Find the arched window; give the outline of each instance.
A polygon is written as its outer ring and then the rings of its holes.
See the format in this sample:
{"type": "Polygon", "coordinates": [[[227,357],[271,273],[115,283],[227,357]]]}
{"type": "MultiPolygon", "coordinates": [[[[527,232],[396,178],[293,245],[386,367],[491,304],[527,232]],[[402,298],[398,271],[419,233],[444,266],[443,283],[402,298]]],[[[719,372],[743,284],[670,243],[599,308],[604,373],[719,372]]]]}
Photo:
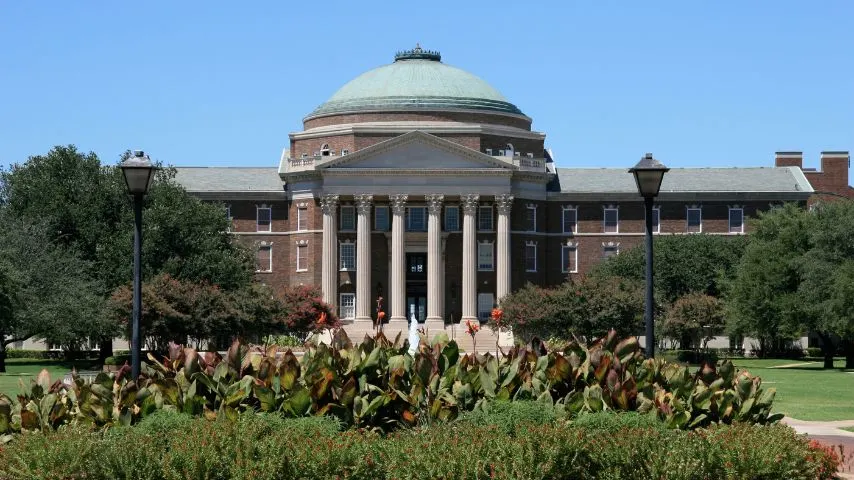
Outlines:
{"type": "Polygon", "coordinates": [[[322,156],[329,156],[330,154],[330,149],[328,144],[323,144],[320,151],[322,156]]]}
{"type": "Polygon", "coordinates": [[[510,143],[509,142],[506,146],[505,151],[505,155],[510,157],[514,156],[514,146],[510,143]]]}

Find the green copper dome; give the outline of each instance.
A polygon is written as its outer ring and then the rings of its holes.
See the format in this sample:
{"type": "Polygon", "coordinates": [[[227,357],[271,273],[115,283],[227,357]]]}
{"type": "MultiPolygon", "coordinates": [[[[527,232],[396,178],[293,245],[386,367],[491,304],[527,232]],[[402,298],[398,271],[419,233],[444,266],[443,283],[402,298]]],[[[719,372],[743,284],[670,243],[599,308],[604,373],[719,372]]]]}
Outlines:
{"type": "Polygon", "coordinates": [[[481,110],[522,115],[521,111],[494,88],[480,78],[461,69],[441,63],[440,53],[416,48],[412,50],[397,53],[394,63],[371,70],[355,78],[343,86],[327,101],[314,110],[307,118],[348,112],[361,111],[441,110],[454,109],[481,110]]]}

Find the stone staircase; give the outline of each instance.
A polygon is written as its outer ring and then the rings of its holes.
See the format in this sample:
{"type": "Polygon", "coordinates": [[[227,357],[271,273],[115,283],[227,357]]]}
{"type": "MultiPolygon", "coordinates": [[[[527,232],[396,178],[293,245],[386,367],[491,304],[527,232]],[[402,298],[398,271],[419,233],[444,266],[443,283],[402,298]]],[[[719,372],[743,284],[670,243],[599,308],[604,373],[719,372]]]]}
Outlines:
{"type": "MultiPolygon", "coordinates": [[[[471,336],[467,333],[465,325],[456,324],[440,325],[425,323],[419,325],[419,329],[424,330],[430,340],[438,333],[444,331],[449,338],[456,341],[461,351],[469,353],[473,351],[474,343],[471,336]]],[[[500,336],[488,326],[482,325],[479,332],[475,336],[478,353],[492,352],[494,354],[496,350],[496,340],[498,340],[498,345],[505,350],[513,345],[513,334],[507,331],[502,331],[500,336]]],[[[355,343],[361,342],[365,335],[373,336],[375,332],[372,325],[351,323],[342,326],[351,340],[355,343]]],[[[383,325],[383,332],[389,339],[394,340],[399,333],[399,340],[402,344],[408,337],[409,324],[401,322],[400,324],[391,323],[383,325]]],[[[331,338],[328,334],[326,338],[331,338]]]]}

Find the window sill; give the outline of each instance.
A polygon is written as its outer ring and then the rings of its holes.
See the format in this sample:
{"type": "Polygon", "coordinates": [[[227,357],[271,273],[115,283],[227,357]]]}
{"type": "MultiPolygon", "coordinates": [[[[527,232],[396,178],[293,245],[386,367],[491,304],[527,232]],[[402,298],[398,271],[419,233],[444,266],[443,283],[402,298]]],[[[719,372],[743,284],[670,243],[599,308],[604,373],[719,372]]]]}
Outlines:
{"type": "Polygon", "coordinates": [[[256,274],[261,273],[273,273],[273,271],[271,270],[256,270],[255,272],[256,274]]]}
{"type": "Polygon", "coordinates": [[[256,230],[256,233],[272,233],[272,230],[256,230]]]}
{"type": "Polygon", "coordinates": [[[525,272],[528,273],[537,273],[537,270],[527,270],[526,268],[525,272]]]}
{"type": "Polygon", "coordinates": [[[488,269],[484,269],[478,268],[477,272],[493,272],[494,270],[494,268],[488,269]]]}
{"type": "Polygon", "coordinates": [[[351,269],[347,268],[342,268],[344,269],[339,269],[340,272],[354,272],[357,270],[354,268],[351,269]]]}
{"type": "Polygon", "coordinates": [[[296,272],[300,273],[301,272],[306,272],[309,270],[307,269],[296,269],[296,272]]]}

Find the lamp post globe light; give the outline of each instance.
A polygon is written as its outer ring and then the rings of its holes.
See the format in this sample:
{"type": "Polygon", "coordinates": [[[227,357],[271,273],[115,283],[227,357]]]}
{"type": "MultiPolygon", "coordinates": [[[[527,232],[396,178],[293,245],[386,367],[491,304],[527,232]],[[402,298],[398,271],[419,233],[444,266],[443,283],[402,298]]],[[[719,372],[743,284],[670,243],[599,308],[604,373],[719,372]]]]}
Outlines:
{"type": "Polygon", "coordinates": [[[154,177],[156,168],[142,150],[135,150],[133,155],[120,164],[128,192],[133,198],[134,220],[134,251],[133,284],[132,327],[131,349],[132,377],[134,381],[138,378],[140,371],[140,355],[141,351],[140,336],[141,294],[141,257],[142,235],[142,213],[143,199],[148,192],[154,177]]]}
{"type": "Polygon", "coordinates": [[[651,153],[647,153],[629,172],[633,174],[639,193],[644,199],[645,207],[645,219],[646,233],[645,237],[646,255],[646,282],[645,319],[645,342],[648,358],[654,358],[655,352],[654,326],[653,319],[653,246],[652,219],[654,198],[658,195],[664,175],[670,169],[654,158],[651,153]]]}

